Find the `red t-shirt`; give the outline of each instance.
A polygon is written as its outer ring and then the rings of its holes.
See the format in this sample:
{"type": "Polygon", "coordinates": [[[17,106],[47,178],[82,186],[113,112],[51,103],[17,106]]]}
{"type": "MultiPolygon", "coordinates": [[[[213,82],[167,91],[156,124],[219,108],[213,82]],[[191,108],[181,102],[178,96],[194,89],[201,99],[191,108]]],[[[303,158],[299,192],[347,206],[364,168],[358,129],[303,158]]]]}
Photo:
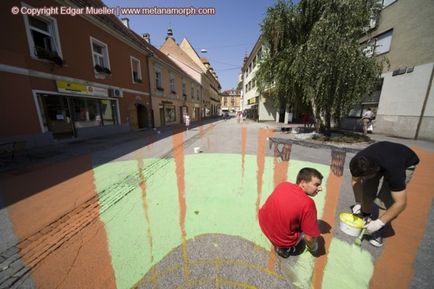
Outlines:
{"type": "Polygon", "coordinates": [[[291,247],[296,245],[302,232],[307,235],[313,237],[319,236],[320,232],[317,220],[317,213],[315,203],[298,185],[287,182],[280,183],[268,198],[265,203],[259,211],[259,223],[263,232],[275,247],[291,247]]]}

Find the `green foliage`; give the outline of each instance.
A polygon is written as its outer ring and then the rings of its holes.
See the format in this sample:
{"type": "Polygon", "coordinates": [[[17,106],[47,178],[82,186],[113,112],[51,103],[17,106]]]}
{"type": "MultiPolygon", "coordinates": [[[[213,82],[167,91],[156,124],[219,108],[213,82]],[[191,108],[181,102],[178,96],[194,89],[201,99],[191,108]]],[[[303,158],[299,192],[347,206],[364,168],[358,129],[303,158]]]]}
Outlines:
{"type": "Polygon", "coordinates": [[[268,93],[273,99],[276,106],[289,104],[295,108],[301,102],[312,105],[316,120],[329,130],[332,117],[338,119],[353,105],[359,102],[363,96],[372,92],[381,73],[384,61],[366,57],[362,52],[360,39],[366,35],[366,30],[373,13],[378,13],[376,1],[372,0],[301,0],[299,4],[295,5],[291,2],[280,0],[273,7],[269,8],[262,24],[262,41],[265,48],[265,53],[256,76],[256,81],[260,91],[268,93]]]}

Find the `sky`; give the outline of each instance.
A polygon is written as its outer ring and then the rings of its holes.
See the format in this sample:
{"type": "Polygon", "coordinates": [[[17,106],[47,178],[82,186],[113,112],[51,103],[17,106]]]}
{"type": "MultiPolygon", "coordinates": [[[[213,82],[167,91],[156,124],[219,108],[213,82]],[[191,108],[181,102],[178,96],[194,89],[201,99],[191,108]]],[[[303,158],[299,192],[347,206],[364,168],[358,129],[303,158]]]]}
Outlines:
{"type": "Polygon", "coordinates": [[[268,7],[274,6],[275,0],[102,0],[109,7],[197,7],[212,7],[216,9],[216,15],[193,15],[189,16],[177,15],[166,16],[156,15],[118,15],[119,18],[129,17],[130,28],[140,35],[150,32],[151,44],[158,48],[164,43],[168,27],[172,28],[175,40],[178,44],[186,37],[201,57],[206,57],[217,73],[223,91],[237,86],[244,56],[250,53],[260,34],[260,24],[264,18],[268,7]],[[201,53],[201,49],[206,49],[208,53],[201,53]]]}

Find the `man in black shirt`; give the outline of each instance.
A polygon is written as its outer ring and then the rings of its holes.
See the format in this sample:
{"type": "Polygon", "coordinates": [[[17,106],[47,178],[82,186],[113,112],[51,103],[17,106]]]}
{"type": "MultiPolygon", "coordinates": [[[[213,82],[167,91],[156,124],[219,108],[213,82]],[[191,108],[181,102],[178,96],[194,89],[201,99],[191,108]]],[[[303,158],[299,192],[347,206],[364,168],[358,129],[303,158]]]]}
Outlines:
{"type": "Polygon", "coordinates": [[[379,207],[379,215],[377,219],[369,221],[366,225],[367,232],[371,235],[370,243],[377,247],[383,246],[382,227],[400,214],[406,207],[407,202],[406,191],[406,185],[410,180],[416,165],[419,163],[419,159],[415,152],[409,148],[401,144],[389,142],[378,142],[364,149],[354,156],[350,163],[350,169],[352,176],[352,185],[356,203],[352,208],[353,213],[365,216],[370,216],[373,203],[379,207]]]}

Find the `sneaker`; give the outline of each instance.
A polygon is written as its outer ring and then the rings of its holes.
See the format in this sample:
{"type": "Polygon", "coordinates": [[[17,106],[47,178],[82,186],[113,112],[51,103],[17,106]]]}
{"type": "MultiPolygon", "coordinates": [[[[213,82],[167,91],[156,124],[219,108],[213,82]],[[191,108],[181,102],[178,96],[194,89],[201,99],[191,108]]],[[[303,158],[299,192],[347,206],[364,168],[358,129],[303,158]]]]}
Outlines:
{"type": "Polygon", "coordinates": [[[276,253],[283,258],[288,258],[291,254],[295,253],[296,249],[295,247],[285,248],[278,247],[274,247],[276,253]]]}
{"type": "Polygon", "coordinates": [[[383,245],[383,239],[382,232],[378,231],[376,232],[375,232],[371,235],[371,239],[369,240],[370,244],[376,247],[382,247],[383,245]]]}
{"type": "Polygon", "coordinates": [[[354,205],[350,207],[352,214],[363,219],[370,217],[371,215],[370,213],[366,213],[361,211],[361,205],[357,203],[357,204],[354,205]]]}

